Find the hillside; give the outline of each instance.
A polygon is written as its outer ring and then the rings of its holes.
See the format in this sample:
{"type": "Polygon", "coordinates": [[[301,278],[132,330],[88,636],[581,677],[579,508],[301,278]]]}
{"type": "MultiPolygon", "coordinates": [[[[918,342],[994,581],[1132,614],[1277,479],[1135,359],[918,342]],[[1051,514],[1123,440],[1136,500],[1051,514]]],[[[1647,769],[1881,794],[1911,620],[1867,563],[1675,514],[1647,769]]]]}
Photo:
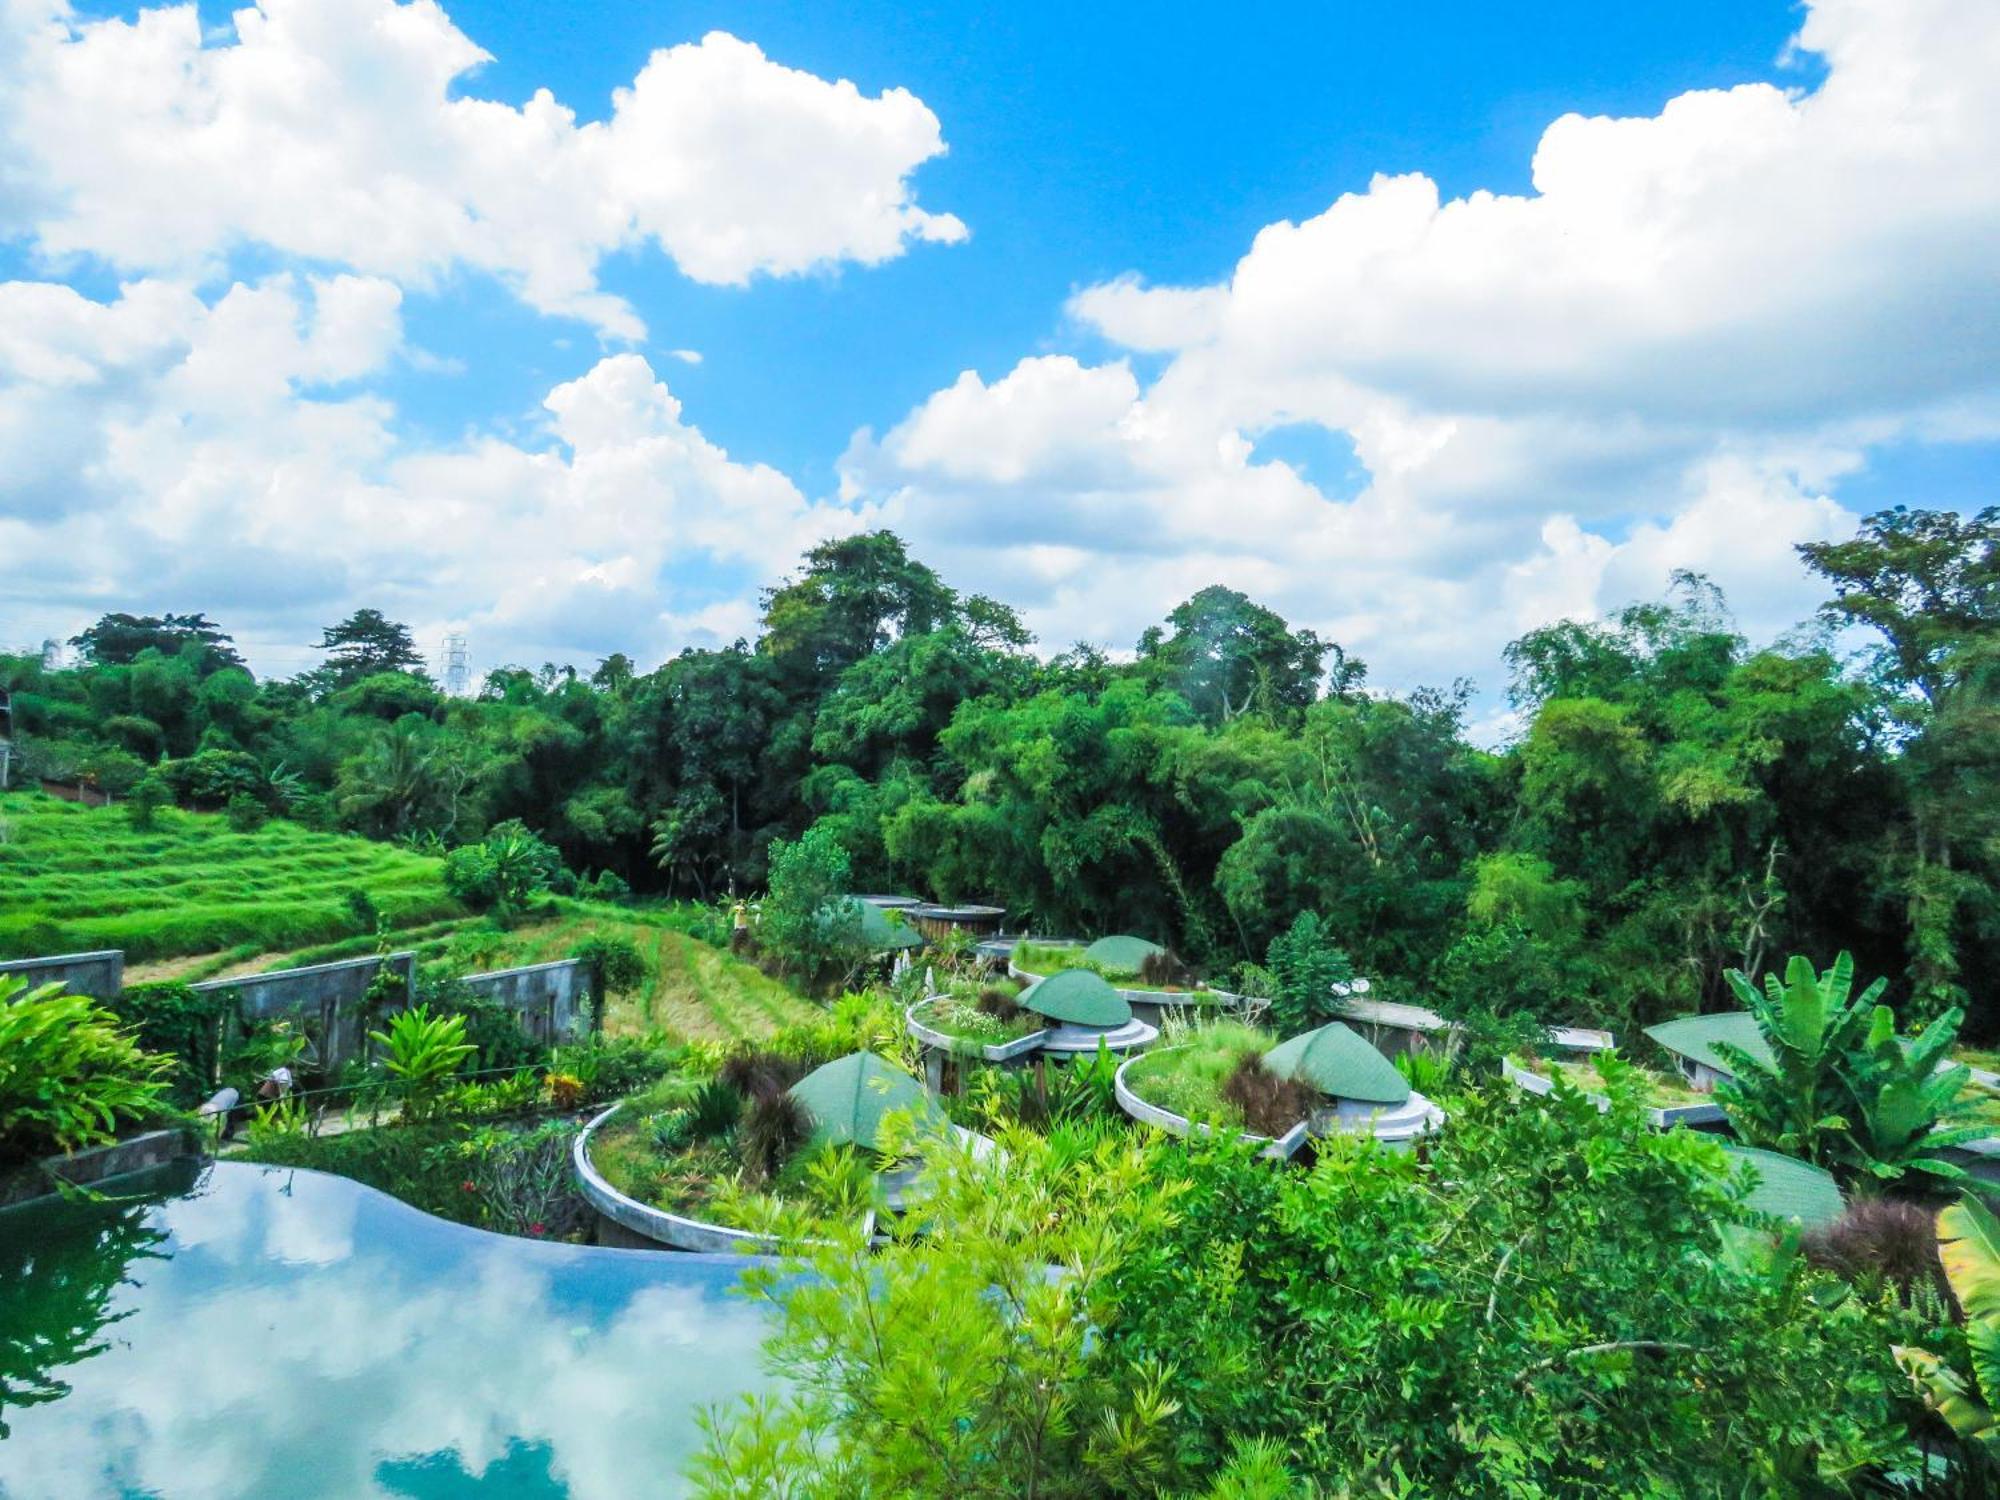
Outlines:
{"type": "Polygon", "coordinates": [[[378,934],[361,930],[347,904],[347,892],[364,890],[388,923],[390,944],[465,973],[564,958],[589,936],[623,937],[647,959],[648,975],[634,994],[616,996],[606,1022],[614,1030],[666,1029],[685,1036],[726,1040],[758,1036],[810,1017],[813,1008],[784,984],[679,930],[666,912],[577,901],[554,902],[546,914],[510,931],[465,913],[442,888],[441,861],[359,836],[320,834],[278,820],[251,834],[236,834],[219,815],[165,811],[153,832],[135,832],[121,809],[88,809],[31,792],[0,795],[0,958],[122,947],[129,981],[226,977],[374,952],[378,934]]]}
{"type": "Polygon", "coordinates": [[[276,820],[252,833],[236,833],[220,815],[165,810],[152,831],[135,831],[121,808],[90,809],[35,793],[0,794],[0,957],[119,947],[135,962],[238,948],[267,951],[338,939],[358,930],[346,894],[363,890],[392,927],[404,927],[463,914],[441,885],[441,861],[357,836],[314,832],[276,820]]]}

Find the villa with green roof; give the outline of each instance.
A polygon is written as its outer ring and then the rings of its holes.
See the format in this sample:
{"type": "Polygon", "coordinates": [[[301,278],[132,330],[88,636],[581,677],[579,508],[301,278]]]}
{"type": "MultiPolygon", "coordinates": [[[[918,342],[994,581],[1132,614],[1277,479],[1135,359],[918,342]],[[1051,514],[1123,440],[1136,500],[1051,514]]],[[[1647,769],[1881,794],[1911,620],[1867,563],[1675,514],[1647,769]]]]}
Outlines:
{"type": "Polygon", "coordinates": [[[1710,1092],[1718,1082],[1733,1078],[1732,1066],[1718,1049],[1719,1045],[1731,1046],[1766,1064],[1773,1060],[1770,1049],[1749,1011],[1680,1017],[1645,1028],[1645,1034],[1674,1058],[1691,1087],[1699,1092],[1710,1092]]]}
{"type": "MultiPolygon", "coordinates": [[[[1137,1016],[1126,997],[1095,971],[1070,968],[1031,983],[1014,998],[1013,1020],[968,1032],[950,1018],[964,1015],[965,1007],[944,995],[927,997],[906,1011],[906,1031],[925,1048],[925,1079],[934,1092],[944,1090],[947,1062],[1014,1063],[1097,1053],[1100,1046],[1113,1053],[1137,1052],[1158,1038],[1158,1028],[1137,1016]]],[[[970,1020],[993,1024],[994,1017],[974,1015],[970,1020]]]]}
{"type": "Polygon", "coordinates": [[[1844,1200],[1831,1173],[1804,1161],[1760,1148],[1725,1141],[1721,1146],[1733,1165],[1748,1165],[1754,1180],[1746,1205],[1758,1213],[1793,1222],[1806,1229],[1821,1227],[1841,1215],[1844,1200]]]}
{"type": "Polygon", "coordinates": [[[1315,1113],[1310,1123],[1311,1134],[1368,1133],[1393,1150],[1409,1150],[1417,1138],[1443,1123],[1443,1111],[1415,1090],[1383,1053],[1344,1023],[1335,1021],[1277,1044],[1262,1056],[1264,1065],[1272,1074],[1304,1083],[1329,1099],[1327,1107],[1315,1113]]]}

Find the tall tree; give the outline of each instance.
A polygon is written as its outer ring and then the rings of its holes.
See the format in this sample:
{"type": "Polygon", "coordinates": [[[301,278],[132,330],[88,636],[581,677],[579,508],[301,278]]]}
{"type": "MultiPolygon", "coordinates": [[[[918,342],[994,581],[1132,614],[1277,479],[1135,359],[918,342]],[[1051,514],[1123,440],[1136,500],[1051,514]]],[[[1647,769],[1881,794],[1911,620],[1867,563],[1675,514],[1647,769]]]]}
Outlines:
{"type": "Polygon", "coordinates": [[[1153,667],[1163,685],[1181,693],[1206,722],[1221,723],[1247,712],[1296,716],[1315,700],[1326,655],[1334,654],[1337,692],[1358,686],[1366,668],[1309,630],[1293,631],[1281,616],[1234,590],[1212,584],[1169,612],[1166,623],[1171,633],[1156,626],[1148,629],[1138,643],[1139,658],[1153,667]]]}
{"type": "Polygon", "coordinates": [[[951,618],[957,597],[928,566],[910,557],[903,541],[892,532],[878,531],[832,540],[812,548],[798,577],[764,594],[764,634],[758,650],[811,679],[833,676],[900,636],[930,632],[951,618]]]}
{"type": "MultiPolygon", "coordinates": [[[[1969,515],[1898,507],[1869,516],[1849,541],[1801,544],[1799,552],[1836,590],[1824,612],[1837,623],[1866,625],[1882,637],[1873,655],[1873,676],[1883,691],[1902,751],[1899,764],[1908,782],[1912,824],[1909,855],[1903,875],[1910,931],[1911,975],[1919,1013],[1932,1014],[1975,999],[1962,983],[1968,922],[1980,918],[1987,943],[2000,942],[2000,918],[1993,910],[1991,879],[1973,879],[1962,865],[1987,859],[2000,833],[2000,506],[1969,515]]],[[[1976,1015],[1975,1026],[1983,1031],[1993,1023],[1990,1015],[1976,1015]]]]}
{"type": "Polygon", "coordinates": [[[243,659],[235,648],[231,637],[201,612],[147,616],[109,612],[70,641],[90,663],[101,666],[131,665],[146,649],[171,657],[179,655],[186,647],[197,647],[196,666],[203,676],[227,667],[243,667],[243,659]]]}
{"type": "Polygon", "coordinates": [[[326,669],[332,674],[334,685],[343,687],[371,675],[389,672],[421,672],[425,662],[406,626],[390,620],[373,608],[359,609],[338,624],[324,628],[320,648],[328,653],[326,669]]]}

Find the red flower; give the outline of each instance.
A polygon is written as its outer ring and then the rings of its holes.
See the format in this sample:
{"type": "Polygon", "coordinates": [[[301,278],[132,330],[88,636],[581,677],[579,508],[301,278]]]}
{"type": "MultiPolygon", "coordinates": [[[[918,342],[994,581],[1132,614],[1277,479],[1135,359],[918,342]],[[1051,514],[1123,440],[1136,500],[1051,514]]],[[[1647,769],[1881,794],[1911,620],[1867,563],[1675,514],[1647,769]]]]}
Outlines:
{"type": "Polygon", "coordinates": [[[468,1179],[462,1182],[462,1190],[468,1193],[472,1193],[476,1191],[476,1187],[473,1181],[468,1179]]]}
{"type": "Polygon", "coordinates": [[[545,1233],[545,1226],[542,1222],[538,1221],[529,1224],[529,1232],[533,1235],[539,1236],[545,1233]]]}

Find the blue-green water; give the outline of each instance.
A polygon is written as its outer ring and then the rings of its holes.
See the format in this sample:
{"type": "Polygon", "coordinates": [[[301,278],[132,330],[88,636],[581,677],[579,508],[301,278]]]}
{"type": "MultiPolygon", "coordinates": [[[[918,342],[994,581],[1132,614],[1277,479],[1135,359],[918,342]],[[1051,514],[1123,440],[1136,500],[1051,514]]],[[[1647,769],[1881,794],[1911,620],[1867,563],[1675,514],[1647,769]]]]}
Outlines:
{"type": "Polygon", "coordinates": [[[66,1205],[0,1212],[0,1497],[15,1500],[404,1497],[408,1500],[606,1500],[681,1493],[679,1471],[698,1440],[697,1410],[763,1384],[756,1352],[763,1324],[756,1307],[731,1293],[739,1268],[723,1259],[539,1244],[448,1224],[346,1180],[315,1173],[223,1163],[118,1206],[66,1205]]]}

